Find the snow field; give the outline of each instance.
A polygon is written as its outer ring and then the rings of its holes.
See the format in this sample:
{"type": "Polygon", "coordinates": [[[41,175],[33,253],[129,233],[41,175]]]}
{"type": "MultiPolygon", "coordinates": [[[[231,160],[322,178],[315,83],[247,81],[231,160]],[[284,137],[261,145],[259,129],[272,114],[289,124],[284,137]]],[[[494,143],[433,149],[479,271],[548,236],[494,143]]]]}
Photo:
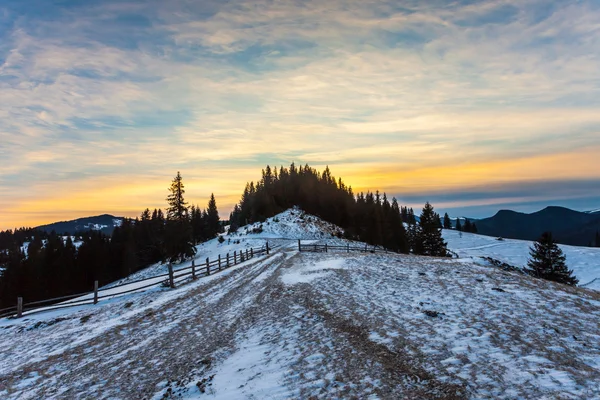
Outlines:
{"type": "MultiPolygon", "coordinates": [[[[452,230],[443,230],[443,237],[448,244],[448,248],[457,253],[461,257],[476,261],[483,257],[490,257],[518,267],[526,267],[529,256],[529,249],[533,243],[529,241],[510,239],[496,240],[498,238],[468,233],[462,233],[452,230]]],[[[574,271],[575,276],[579,279],[579,285],[592,289],[600,290],[600,248],[580,247],[576,246],[558,245],[566,256],[567,266],[574,271]]]]}
{"type": "MultiPolygon", "coordinates": [[[[224,271],[171,290],[159,287],[87,306],[32,315],[19,320],[0,320],[0,398],[13,399],[64,398],[141,398],[228,399],[349,398],[458,399],[519,398],[600,399],[600,293],[589,289],[568,287],[484,266],[478,257],[489,256],[516,265],[531,243],[519,244],[475,235],[444,232],[449,247],[465,258],[447,259],[376,253],[298,253],[296,239],[346,243],[333,237],[337,229],[295,209],[263,222],[263,232],[226,235],[224,244],[214,240],[198,247],[199,259],[268,243],[280,246],[269,255],[255,258],[224,271]]],[[[566,260],[572,258],[580,272],[593,276],[593,252],[575,247],[566,260]]],[[[154,265],[128,281],[161,273],[166,266],[154,265]]]]}

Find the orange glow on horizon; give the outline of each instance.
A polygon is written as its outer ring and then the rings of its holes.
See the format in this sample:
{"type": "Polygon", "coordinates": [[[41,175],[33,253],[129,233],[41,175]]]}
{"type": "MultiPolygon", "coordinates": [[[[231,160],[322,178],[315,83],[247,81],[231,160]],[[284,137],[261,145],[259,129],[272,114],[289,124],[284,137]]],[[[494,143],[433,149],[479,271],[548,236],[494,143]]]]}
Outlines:
{"type": "MultiPolygon", "coordinates": [[[[518,159],[483,161],[460,164],[454,163],[430,167],[399,168],[389,164],[333,164],[329,166],[336,178],[341,177],[347,185],[351,185],[355,193],[370,190],[378,190],[391,194],[425,194],[442,190],[453,191],[476,187],[484,188],[486,184],[501,184],[542,180],[598,178],[596,168],[599,148],[591,148],[583,152],[543,155],[518,159]]],[[[10,229],[23,226],[33,226],[105,213],[119,216],[136,217],[146,208],[165,208],[168,185],[172,176],[158,178],[124,178],[120,181],[101,178],[76,183],[68,182],[59,187],[52,187],[53,194],[25,200],[15,206],[7,207],[0,224],[0,229],[10,229]]],[[[246,182],[260,179],[260,168],[223,169],[209,178],[201,178],[192,171],[182,171],[186,188],[186,198],[189,203],[205,207],[211,192],[215,194],[222,219],[227,219],[232,206],[238,202],[246,182]]],[[[462,205],[494,204],[494,199],[474,203],[469,202],[462,205]]],[[[325,165],[313,165],[321,171],[325,165]]],[[[51,188],[41,188],[43,193],[49,192],[51,188]]]]}

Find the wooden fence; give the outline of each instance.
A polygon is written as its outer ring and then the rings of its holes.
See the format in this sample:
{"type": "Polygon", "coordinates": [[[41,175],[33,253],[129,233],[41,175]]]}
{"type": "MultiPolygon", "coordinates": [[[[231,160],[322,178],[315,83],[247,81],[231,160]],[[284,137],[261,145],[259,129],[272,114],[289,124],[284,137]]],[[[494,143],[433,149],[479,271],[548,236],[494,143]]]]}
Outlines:
{"type": "MultiPolygon", "coordinates": [[[[351,252],[378,253],[398,253],[379,246],[376,246],[354,242],[353,243],[349,242],[344,245],[332,245],[327,243],[323,244],[309,243],[311,244],[303,243],[298,239],[298,251],[303,252],[327,252],[334,251],[351,252]]],[[[449,257],[455,258],[459,258],[458,254],[450,250],[447,250],[449,257]]]]}
{"type": "Polygon", "coordinates": [[[373,253],[377,252],[390,253],[395,253],[382,247],[381,247],[364,244],[360,243],[348,243],[344,245],[332,245],[327,243],[323,244],[309,243],[311,244],[303,244],[301,240],[298,240],[298,251],[303,252],[320,252],[341,251],[348,252],[355,251],[368,253],[367,252],[373,253]]]}
{"type": "Polygon", "coordinates": [[[224,257],[219,256],[212,261],[207,258],[203,262],[196,264],[198,258],[193,259],[191,266],[178,269],[174,269],[172,263],[168,263],[168,273],[121,284],[108,288],[98,289],[98,281],[94,281],[94,290],[90,292],[75,294],[27,303],[23,304],[23,297],[18,297],[16,306],[0,309],[0,318],[11,317],[21,318],[25,312],[28,316],[34,313],[84,305],[96,304],[101,300],[115,297],[134,292],[142,291],[155,286],[161,285],[175,288],[177,284],[186,281],[189,276],[194,281],[200,276],[208,276],[260,255],[269,254],[274,247],[270,247],[267,241],[266,245],[259,248],[248,248],[231,253],[227,253],[224,257]],[[125,290],[113,292],[119,288],[123,288],[125,290]],[[141,286],[137,286],[144,282],[150,282],[141,286]],[[127,290],[126,286],[134,286],[127,290]],[[85,296],[89,298],[79,299],[85,296]]]}

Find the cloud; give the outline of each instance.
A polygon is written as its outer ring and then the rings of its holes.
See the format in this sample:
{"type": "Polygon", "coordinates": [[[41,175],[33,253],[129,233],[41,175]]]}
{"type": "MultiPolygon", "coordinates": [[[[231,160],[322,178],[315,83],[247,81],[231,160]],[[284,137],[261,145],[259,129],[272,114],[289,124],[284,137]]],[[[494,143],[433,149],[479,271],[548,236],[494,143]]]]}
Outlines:
{"type": "Polygon", "coordinates": [[[485,182],[519,182],[525,174],[530,180],[596,178],[590,150],[600,148],[598,107],[600,102],[598,5],[592,1],[427,1],[252,1],[93,2],[35,3],[40,7],[9,1],[0,6],[0,192],[1,229],[27,219],[24,212],[61,205],[75,186],[83,191],[73,212],[112,211],[132,212],[163,201],[165,184],[178,169],[201,186],[190,193],[201,198],[211,191],[227,199],[223,206],[230,207],[247,179],[255,179],[264,164],[296,162],[330,166],[355,187],[390,189],[396,193],[435,192],[430,188],[462,189],[485,182]],[[103,191],[116,197],[112,202],[101,201],[103,191]],[[544,168],[545,163],[559,163],[560,168],[544,168]]]}

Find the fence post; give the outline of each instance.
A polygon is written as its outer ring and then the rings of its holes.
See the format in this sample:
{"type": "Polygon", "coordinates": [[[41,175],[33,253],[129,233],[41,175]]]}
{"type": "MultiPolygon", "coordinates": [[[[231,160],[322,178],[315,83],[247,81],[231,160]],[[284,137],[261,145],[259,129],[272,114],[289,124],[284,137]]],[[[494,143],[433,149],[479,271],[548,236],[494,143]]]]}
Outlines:
{"type": "Polygon", "coordinates": [[[221,257],[219,253],[218,258],[218,270],[221,271],[221,257]]]}
{"type": "Polygon", "coordinates": [[[237,263],[237,251],[234,251],[234,257],[233,255],[234,261],[234,265],[238,264],[237,263]]]}
{"type": "Polygon", "coordinates": [[[328,247],[326,242],[325,245],[325,252],[328,252],[328,247]]]}
{"type": "Polygon", "coordinates": [[[195,260],[192,260],[192,279],[195,280],[196,280],[195,262],[195,260]]]}
{"type": "Polygon", "coordinates": [[[254,257],[253,252],[253,248],[251,248],[250,251],[250,257],[253,258],[254,257]]]}
{"type": "Polygon", "coordinates": [[[98,283],[97,279],[94,283],[94,304],[97,304],[98,302],[98,283]]]}
{"type": "Polygon", "coordinates": [[[298,250],[300,253],[301,249],[301,241],[302,240],[298,239],[298,250]]]}
{"type": "Polygon", "coordinates": [[[22,317],[23,309],[23,299],[22,297],[18,297],[17,302],[17,318],[21,318],[22,317]]]}
{"type": "Polygon", "coordinates": [[[226,265],[228,269],[230,267],[230,263],[229,258],[230,260],[229,251],[226,255],[226,265]]]}
{"type": "Polygon", "coordinates": [[[170,288],[175,288],[174,278],[173,273],[173,267],[171,262],[169,262],[168,266],[169,280],[170,288]]]}
{"type": "Polygon", "coordinates": [[[246,249],[246,260],[250,259],[249,258],[248,255],[249,257],[249,251],[250,250],[246,249]]]}
{"type": "Polygon", "coordinates": [[[347,253],[351,252],[350,251],[350,246],[348,242],[347,244],[347,253]]]}
{"type": "Polygon", "coordinates": [[[210,268],[209,259],[207,256],[206,261],[206,274],[207,276],[210,275],[210,268]]]}
{"type": "Polygon", "coordinates": [[[266,245],[266,254],[269,255],[269,244],[267,240],[266,245]]]}

